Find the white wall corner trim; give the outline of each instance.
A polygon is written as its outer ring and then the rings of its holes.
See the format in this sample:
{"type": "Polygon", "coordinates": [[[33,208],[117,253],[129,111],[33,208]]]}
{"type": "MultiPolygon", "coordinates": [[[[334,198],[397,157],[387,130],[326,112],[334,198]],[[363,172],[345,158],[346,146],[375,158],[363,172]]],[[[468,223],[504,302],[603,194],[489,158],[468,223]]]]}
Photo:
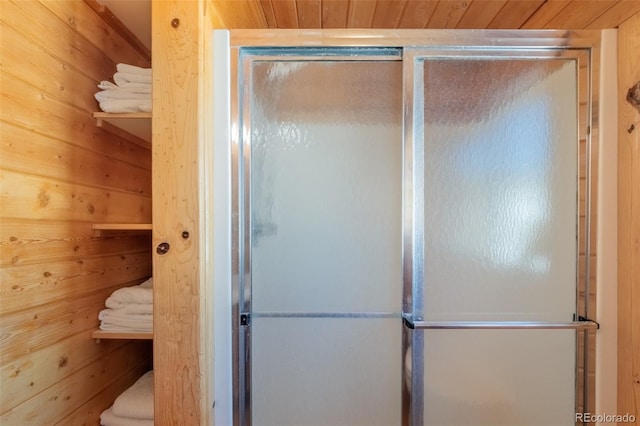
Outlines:
{"type": "Polygon", "coordinates": [[[617,150],[618,103],[617,96],[617,29],[602,30],[602,37],[600,63],[599,138],[599,155],[597,229],[597,308],[596,317],[601,326],[596,338],[596,414],[617,414],[617,150]]]}

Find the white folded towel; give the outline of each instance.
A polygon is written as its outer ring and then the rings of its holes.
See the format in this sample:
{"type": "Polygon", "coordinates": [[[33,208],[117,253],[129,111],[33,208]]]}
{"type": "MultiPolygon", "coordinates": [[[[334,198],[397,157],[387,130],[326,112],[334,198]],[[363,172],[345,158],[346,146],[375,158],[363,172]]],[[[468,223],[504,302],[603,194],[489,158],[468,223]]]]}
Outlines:
{"type": "Polygon", "coordinates": [[[151,76],[152,72],[152,68],[144,68],[128,64],[120,63],[119,62],[116,66],[117,72],[129,73],[133,73],[142,75],[151,76]]]}
{"type": "Polygon", "coordinates": [[[153,370],[146,373],[142,376],[130,387],[117,397],[112,407],[112,411],[116,416],[140,419],[147,419],[152,420],[154,417],[154,377],[153,370]]]}
{"type": "Polygon", "coordinates": [[[152,83],[124,83],[121,85],[117,85],[109,81],[102,81],[96,86],[99,88],[104,90],[115,89],[125,89],[129,90],[134,89],[138,91],[142,90],[146,90],[151,94],[152,83]]]}
{"type": "Polygon", "coordinates": [[[151,100],[152,95],[150,91],[145,93],[141,92],[137,92],[133,90],[119,89],[107,89],[109,90],[98,91],[94,96],[97,101],[102,102],[115,99],[126,99],[147,100],[151,100]]]}
{"type": "Polygon", "coordinates": [[[108,330],[112,331],[116,330],[127,331],[132,331],[149,332],[153,330],[153,315],[147,314],[131,314],[123,313],[110,309],[105,309],[99,312],[98,318],[101,322],[100,327],[101,330],[108,330]]]}
{"type": "Polygon", "coordinates": [[[116,72],[113,76],[113,80],[118,86],[122,86],[122,84],[127,83],[145,83],[152,84],[152,79],[151,75],[145,75],[134,73],[116,72]]]}
{"type": "Polygon", "coordinates": [[[132,83],[127,86],[123,87],[117,85],[106,81],[101,83],[96,86],[104,91],[115,91],[123,93],[135,93],[152,94],[152,84],[136,83],[132,83]],[[108,84],[101,84],[103,83],[110,83],[108,84]]]}
{"type": "Polygon", "coordinates": [[[100,102],[99,104],[102,111],[112,113],[142,112],[151,112],[152,108],[152,100],[124,99],[113,99],[100,102]]]}
{"type": "Polygon", "coordinates": [[[152,323],[154,317],[150,314],[140,314],[122,313],[122,312],[107,308],[100,311],[98,317],[100,320],[113,321],[119,320],[120,321],[129,321],[135,323],[139,322],[142,323],[152,323]]]}
{"type": "Polygon", "coordinates": [[[119,313],[126,314],[145,314],[149,315],[153,313],[153,304],[125,303],[114,301],[110,298],[107,298],[105,302],[105,306],[119,313]]]}
{"type": "Polygon", "coordinates": [[[113,291],[109,297],[113,302],[120,303],[128,303],[149,304],[153,303],[152,277],[140,284],[135,286],[133,286],[120,288],[113,291]]]}
{"type": "Polygon", "coordinates": [[[154,421],[147,419],[138,419],[123,417],[116,416],[113,412],[111,407],[104,411],[103,411],[100,417],[100,424],[103,426],[154,426],[154,421]]]}

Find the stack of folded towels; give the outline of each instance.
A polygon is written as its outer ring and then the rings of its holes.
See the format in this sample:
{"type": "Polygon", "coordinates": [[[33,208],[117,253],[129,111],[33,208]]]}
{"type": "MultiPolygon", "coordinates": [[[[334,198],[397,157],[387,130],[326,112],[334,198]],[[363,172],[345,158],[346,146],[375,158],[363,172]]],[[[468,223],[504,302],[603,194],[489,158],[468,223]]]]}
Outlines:
{"type": "Polygon", "coordinates": [[[106,299],[105,303],[106,309],[101,310],[98,317],[101,322],[100,329],[107,331],[132,332],[152,332],[153,328],[153,295],[152,291],[153,280],[150,278],[136,286],[120,288],[116,290],[106,299]]]}
{"type": "Polygon", "coordinates": [[[107,81],[103,81],[98,84],[98,88],[103,89],[95,94],[95,98],[98,102],[102,111],[112,113],[141,112],[151,112],[152,106],[152,79],[151,68],[143,68],[132,65],[119,63],[117,66],[117,71],[113,76],[114,83],[107,81]]]}
{"type": "Polygon", "coordinates": [[[154,405],[153,382],[154,380],[153,369],[140,378],[129,388],[116,398],[112,406],[101,413],[100,420],[100,424],[104,426],[154,426],[154,405]]]}

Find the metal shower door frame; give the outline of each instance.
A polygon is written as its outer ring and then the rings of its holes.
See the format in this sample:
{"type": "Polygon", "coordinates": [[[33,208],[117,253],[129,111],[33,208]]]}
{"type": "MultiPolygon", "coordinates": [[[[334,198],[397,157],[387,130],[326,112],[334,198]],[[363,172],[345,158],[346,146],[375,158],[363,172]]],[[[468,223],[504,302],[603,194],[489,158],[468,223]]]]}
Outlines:
{"type": "MultiPolygon", "coordinates": [[[[251,254],[247,244],[250,233],[250,197],[249,184],[250,156],[243,144],[250,136],[248,118],[250,113],[243,85],[250,69],[246,53],[253,55],[260,53],[262,59],[273,58],[274,52],[303,47],[317,52],[322,48],[329,57],[318,56],[316,60],[343,58],[352,61],[357,50],[401,48],[404,65],[403,220],[403,340],[403,353],[411,343],[414,349],[413,366],[421,366],[422,354],[414,348],[422,346],[422,334],[412,331],[437,328],[512,329],[575,329],[584,351],[576,354],[576,366],[582,365],[582,379],[576,381],[576,388],[583,387],[582,392],[576,392],[576,406],[587,412],[593,411],[594,379],[590,374],[595,364],[592,355],[596,328],[595,307],[586,295],[583,303],[577,302],[575,320],[564,323],[541,323],[523,322],[445,323],[424,321],[420,295],[423,277],[421,258],[424,230],[417,227],[414,218],[419,216],[422,208],[416,196],[420,191],[419,169],[420,146],[416,146],[414,119],[414,84],[413,67],[415,59],[427,55],[481,55],[509,57],[546,58],[573,54],[587,70],[587,91],[580,100],[583,129],[578,133],[586,136],[586,150],[575,161],[583,161],[586,185],[577,198],[585,217],[578,217],[580,241],[577,246],[585,251],[585,261],[581,267],[575,293],[587,295],[595,277],[594,268],[590,263],[595,234],[591,216],[596,200],[592,175],[596,169],[597,159],[593,154],[598,138],[598,86],[591,78],[599,63],[600,33],[593,31],[552,31],[382,30],[236,30],[231,32],[231,127],[232,221],[232,305],[233,407],[234,425],[251,426],[250,312],[251,254]]],[[[413,393],[410,401],[403,402],[402,425],[423,425],[422,404],[413,393]]],[[[423,373],[419,367],[413,369],[413,389],[422,387],[423,373]]]]}

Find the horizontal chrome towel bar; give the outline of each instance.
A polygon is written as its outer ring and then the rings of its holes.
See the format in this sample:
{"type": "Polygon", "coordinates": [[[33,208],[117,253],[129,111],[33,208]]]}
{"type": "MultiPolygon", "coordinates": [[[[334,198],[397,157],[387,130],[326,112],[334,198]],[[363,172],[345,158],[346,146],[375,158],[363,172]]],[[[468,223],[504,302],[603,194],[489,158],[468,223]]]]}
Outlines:
{"type": "Polygon", "coordinates": [[[578,321],[560,322],[524,321],[427,321],[413,321],[403,316],[403,321],[406,326],[411,329],[569,329],[582,330],[599,329],[599,324],[592,320],[580,318],[578,321]]]}

